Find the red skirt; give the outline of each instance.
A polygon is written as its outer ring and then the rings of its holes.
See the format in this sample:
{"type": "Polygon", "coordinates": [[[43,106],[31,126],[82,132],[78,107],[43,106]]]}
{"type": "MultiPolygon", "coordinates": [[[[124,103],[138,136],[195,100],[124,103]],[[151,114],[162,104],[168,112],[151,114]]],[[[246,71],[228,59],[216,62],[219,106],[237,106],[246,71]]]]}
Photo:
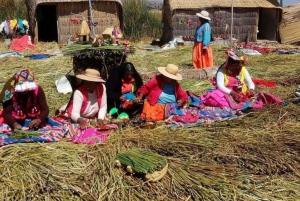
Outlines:
{"type": "Polygon", "coordinates": [[[201,42],[197,43],[194,43],[193,50],[193,56],[192,61],[193,59],[193,65],[195,69],[210,67],[214,66],[213,65],[213,58],[212,49],[210,45],[207,47],[206,51],[203,51],[203,43],[201,42]]]}

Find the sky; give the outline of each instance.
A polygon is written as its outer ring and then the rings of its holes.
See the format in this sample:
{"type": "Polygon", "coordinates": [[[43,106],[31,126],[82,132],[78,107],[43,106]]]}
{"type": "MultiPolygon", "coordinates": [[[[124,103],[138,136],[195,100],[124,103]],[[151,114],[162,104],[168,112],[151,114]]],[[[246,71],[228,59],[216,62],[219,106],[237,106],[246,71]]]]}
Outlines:
{"type": "MultiPolygon", "coordinates": [[[[286,6],[298,3],[300,3],[300,0],[283,0],[283,6],[286,6]]],[[[279,1],[280,3],[280,0],[279,1]]]]}
{"type": "MultiPolygon", "coordinates": [[[[300,3],[300,0],[283,0],[283,6],[286,6],[298,3],[300,3]]],[[[148,0],[148,1],[163,2],[163,0],[148,0]]],[[[280,0],[277,1],[280,2],[280,0]]]]}

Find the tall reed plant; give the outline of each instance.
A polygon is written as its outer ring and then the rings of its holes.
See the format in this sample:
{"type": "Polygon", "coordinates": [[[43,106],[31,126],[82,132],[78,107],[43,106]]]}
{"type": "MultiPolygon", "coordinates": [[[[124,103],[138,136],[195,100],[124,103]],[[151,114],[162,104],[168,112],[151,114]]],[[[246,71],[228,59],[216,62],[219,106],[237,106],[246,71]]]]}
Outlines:
{"type": "Polygon", "coordinates": [[[161,11],[152,12],[147,8],[147,4],[145,0],[126,0],[123,5],[124,19],[124,33],[127,38],[133,41],[138,41],[144,38],[158,38],[161,36],[162,30],[161,15],[161,11]]]}
{"type": "Polygon", "coordinates": [[[24,0],[0,0],[0,23],[5,20],[18,19],[16,18],[27,19],[27,11],[24,0]]]}

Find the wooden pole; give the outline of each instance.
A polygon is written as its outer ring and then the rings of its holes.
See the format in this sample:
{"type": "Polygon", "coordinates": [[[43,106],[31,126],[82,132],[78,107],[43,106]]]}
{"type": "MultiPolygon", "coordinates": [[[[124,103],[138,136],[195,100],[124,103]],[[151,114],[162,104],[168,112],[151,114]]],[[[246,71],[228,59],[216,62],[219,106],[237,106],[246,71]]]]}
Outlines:
{"type": "Polygon", "coordinates": [[[231,26],[230,41],[230,46],[232,49],[233,45],[232,39],[233,31],[233,0],[231,2],[231,26]]]}
{"type": "Polygon", "coordinates": [[[94,22],[93,19],[93,14],[91,0],[89,0],[89,4],[90,16],[91,21],[90,25],[91,23],[91,28],[93,36],[94,38],[95,34],[95,31],[93,23],[94,22]]]}

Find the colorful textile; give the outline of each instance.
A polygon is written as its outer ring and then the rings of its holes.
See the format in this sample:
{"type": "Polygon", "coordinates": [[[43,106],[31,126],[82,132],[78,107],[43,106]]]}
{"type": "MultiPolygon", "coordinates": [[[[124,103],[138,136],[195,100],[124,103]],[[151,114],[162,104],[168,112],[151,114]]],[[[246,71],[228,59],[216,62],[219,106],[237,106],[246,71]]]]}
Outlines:
{"type": "MultiPolygon", "coordinates": [[[[6,124],[0,124],[0,147],[5,145],[19,143],[44,142],[54,142],[59,141],[63,138],[67,139],[71,142],[78,143],[93,144],[97,144],[102,143],[106,141],[110,130],[117,129],[118,127],[117,125],[113,124],[106,125],[94,128],[89,128],[85,130],[78,129],[78,123],[71,123],[70,119],[48,118],[45,124],[44,122],[41,128],[36,131],[41,133],[41,136],[34,136],[21,139],[15,139],[10,136],[12,132],[11,128],[6,124]]],[[[26,119],[21,125],[23,130],[29,130],[28,126],[32,120],[26,119]]]]}
{"type": "Polygon", "coordinates": [[[188,107],[184,108],[180,108],[174,103],[170,104],[166,104],[164,111],[165,121],[167,124],[167,128],[174,129],[180,127],[192,127],[210,123],[228,120],[234,119],[240,117],[243,113],[240,111],[250,108],[260,108],[266,104],[270,104],[281,103],[282,101],[278,98],[268,93],[262,92],[256,94],[254,100],[241,103],[237,103],[228,95],[218,90],[213,91],[218,92],[225,94],[223,98],[227,101],[232,101],[227,103],[227,105],[222,107],[215,106],[211,107],[206,105],[206,100],[204,99],[200,100],[203,96],[200,97],[188,92],[189,96],[189,103],[188,107]],[[234,108],[240,108],[238,109],[232,109],[234,108]]]}
{"type": "Polygon", "coordinates": [[[24,23],[23,25],[23,20],[19,18],[17,22],[18,23],[18,27],[20,31],[21,34],[25,34],[24,23]]]}
{"type": "Polygon", "coordinates": [[[257,85],[261,85],[272,88],[275,87],[276,87],[276,86],[275,82],[270,81],[266,81],[262,79],[253,79],[254,84],[257,85]]]}
{"type": "MultiPolygon", "coordinates": [[[[163,75],[156,75],[149,81],[142,86],[140,87],[142,88],[138,89],[137,94],[141,93],[146,96],[147,96],[147,100],[149,103],[152,106],[156,104],[158,100],[160,95],[163,91],[163,84],[164,86],[163,79],[163,75]]],[[[188,97],[186,91],[185,92],[177,81],[174,81],[174,85],[175,91],[176,100],[184,99],[187,103],[188,101],[188,97]]]]}
{"type": "Polygon", "coordinates": [[[211,123],[216,122],[233,119],[237,118],[239,113],[235,110],[234,110],[229,107],[220,108],[218,107],[210,107],[199,104],[198,107],[192,106],[180,110],[181,115],[178,115],[178,107],[175,112],[175,107],[172,107],[170,103],[166,108],[168,115],[170,115],[168,119],[166,120],[167,126],[168,127],[166,128],[173,129],[180,127],[193,127],[211,123]]]}
{"type": "Polygon", "coordinates": [[[210,45],[204,50],[203,49],[203,43],[201,42],[197,42],[199,43],[194,43],[192,55],[192,59],[194,68],[197,69],[201,68],[212,67],[213,65],[213,56],[212,49],[210,45]]]}
{"type": "Polygon", "coordinates": [[[102,143],[106,141],[108,137],[108,132],[101,132],[95,128],[89,128],[84,130],[80,129],[77,129],[77,133],[72,140],[72,142],[76,143],[93,144],[97,144],[102,143]]]}
{"type": "Polygon", "coordinates": [[[24,35],[23,37],[19,38],[17,38],[13,39],[10,47],[13,50],[19,52],[21,52],[27,49],[33,50],[35,46],[33,45],[29,39],[28,35],[24,35]]]}
{"type": "Polygon", "coordinates": [[[216,89],[211,91],[206,94],[201,96],[201,100],[202,100],[204,105],[214,107],[218,107],[222,108],[229,107],[235,110],[244,110],[248,108],[252,108],[257,109],[264,107],[262,106],[268,104],[280,103],[283,102],[278,98],[269,93],[263,92],[258,93],[251,97],[248,96],[248,94],[244,95],[242,100],[238,102],[232,98],[232,96],[228,94],[223,93],[221,90],[216,89]]]}
{"type": "Polygon", "coordinates": [[[111,124],[102,126],[95,128],[80,129],[78,126],[80,124],[74,123],[70,123],[69,122],[66,136],[70,139],[68,140],[74,143],[93,144],[97,144],[104,143],[107,139],[109,134],[109,130],[117,129],[119,127],[115,124],[111,124]]]}
{"type": "MultiPolygon", "coordinates": [[[[66,129],[63,124],[50,118],[48,118],[46,123],[43,125],[44,126],[37,131],[41,133],[41,136],[37,136],[20,139],[15,139],[10,137],[10,136],[12,132],[10,128],[7,124],[0,124],[0,147],[5,145],[19,143],[43,142],[52,142],[59,141],[64,137],[66,130],[66,129]]],[[[31,121],[32,120],[25,120],[21,126],[22,126],[24,130],[28,129],[28,126],[31,121]]]]}
{"type": "Polygon", "coordinates": [[[14,20],[10,20],[10,29],[13,30],[17,24],[17,19],[12,19],[14,20]]]}

